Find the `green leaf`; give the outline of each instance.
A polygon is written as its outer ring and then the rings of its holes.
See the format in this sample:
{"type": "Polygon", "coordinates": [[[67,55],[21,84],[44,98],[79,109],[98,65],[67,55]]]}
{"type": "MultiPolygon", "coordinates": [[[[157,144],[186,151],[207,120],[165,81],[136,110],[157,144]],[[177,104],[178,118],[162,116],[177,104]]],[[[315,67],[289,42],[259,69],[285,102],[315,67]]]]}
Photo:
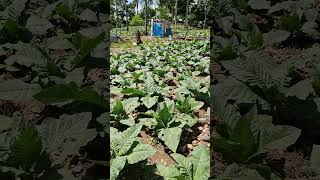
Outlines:
{"type": "Polygon", "coordinates": [[[155,105],[158,101],[158,96],[152,96],[154,97],[147,96],[146,97],[142,97],[141,100],[144,105],[149,109],[155,105]]]}
{"type": "Polygon", "coordinates": [[[252,9],[260,10],[263,9],[269,9],[271,7],[271,3],[270,1],[262,0],[249,0],[248,5],[250,5],[252,9]]]}
{"type": "Polygon", "coordinates": [[[181,175],[178,169],[173,165],[169,166],[165,166],[161,164],[156,164],[157,168],[158,172],[159,170],[160,175],[166,178],[173,178],[181,175]]]}
{"type": "Polygon", "coordinates": [[[190,127],[194,126],[198,121],[196,118],[194,118],[191,116],[187,114],[180,114],[176,119],[182,123],[188,125],[190,127]]]}
{"type": "Polygon", "coordinates": [[[191,153],[191,158],[193,165],[193,179],[197,180],[198,179],[200,180],[205,179],[209,179],[210,175],[210,161],[209,148],[208,148],[203,145],[198,145],[191,153]]]}
{"type": "Polygon", "coordinates": [[[162,129],[159,131],[158,136],[171,151],[176,152],[178,146],[180,141],[180,137],[182,133],[182,129],[178,127],[173,127],[175,128],[170,128],[162,129]]]}
{"type": "Polygon", "coordinates": [[[291,33],[287,31],[283,30],[274,30],[272,31],[271,31],[267,33],[263,34],[263,40],[266,46],[269,46],[280,43],[288,39],[289,38],[291,33]]]}
{"type": "Polygon", "coordinates": [[[86,112],[82,113],[70,115],[60,115],[59,119],[51,118],[46,118],[37,128],[43,140],[44,147],[46,147],[49,152],[61,152],[65,155],[69,155],[74,153],[78,151],[80,147],[86,145],[88,141],[89,141],[96,137],[96,132],[94,128],[93,130],[87,129],[87,127],[91,119],[91,113],[86,112]]]}
{"type": "Polygon", "coordinates": [[[48,37],[46,46],[48,49],[61,50],[75,49],[74,45],[68,40],[63,37],[59,36],[55,36],[53,37],[49,38],[48,37]]]}
{"type": "Polygon", "coordinates": [[[281,18],[280,19],[282,28],[288,31],[292,32],[296,30],[301,26],[300,21],[298,14],[295,14],[291,15],[285,15],[281,16],[281,18]]]}
{"type": "Polygon", "coordinates": [[[82,88],[80,92],[75,98],[75,100],[82,102],[84,102],[97,105],[105,109],[108,109],[109,105],[103,96],[101,96],[91,88],[89,87],[84,87],[86,88],[82,88]]]}
{"type": "Polygon", "coordinates": [[[42,148],[42,143],[37,131],[33,128],[32,127],[28,127],[23,130],[14,142],[10,147],[9,157],[8,162],[13,165],[16,166],[20,166],[25,170],[29,170],[33,163],[35,163],[38,159],[40,155],[42,148]]]}
{"type": "Polygon", "coordinates": [[[34,95],[35,98],[40,101],[46,104],[60,103],[63,102],[73,100],[76,98],[79,93],[79,90],[77,86],[74,82],[72,82],[65,85],[61,84],[55,85],[51,87],[44,89],[40,92],[34,95]]]}
{"type": "Polygon", "coordinates": [[[75,101],[84,102],[97,105],[103,108],[108,109],[108,105],[109,106],[103,96],[101,96],[91,88],[87,87],[85,87],[80,90],[74,82],[71,82],[65,85],[63,84],[58,84],[48,88],[44,89],[40,92],[34,95],[35,98],[40,101],[46,104],[50,104],[59,103],[70,101],[75,101]]]}
{"type": "Polygon", "coordinates": [[[14,53],[16,54],[10,56],[5,60],[6,64],[11,65],[15,63],[29,67],[35,65],[42,67],[43,67],[46,65],[47,61],[47,59],[45,55],[39,50],[37,48],[30,45],[24,45],[20,47],[19,46],[18,52],[14,53]]]}
{"type": "Polygon", "coordinates": [[[142,126],[142,124],[137,124],[130,127],[126,130],[123,132],[116,132],[113,136],[112,134],[110,135],[111,143],[111,150],[116,153],[117,156],[127,155],[126,154],[130,149],[136,139],[136,137],[140,134],[142,126]]]}
{"type": "Polygon", "coordinates": [[[84,62],[88,55],[89,56],[91,51],[92,51],[104,40],[105,36],[105,32],[102,32],[102,33],[95,37],[96,38],[91,39],[84,36],[79,33],[75,34],[73,37],[73,44],[78,48],[78,52],[74,58],[72,59],[72,63],[76,65],[80,65],[80,64],[84,63],[84,62]]]}
{"type": "Polygon", "coordinates": [[[169,124],[167,124],[171,121],[172,117],[172,114],[170,113],[168,108],[166,104],[165,103],[163,109],[161,109],[156,118],[157,121],[159,126],[163,128],[166,127],[168,127],[169,124]]]}
{"type": "Polygon", "coordinates": [[[120,100],[116,100],[115,104],[112,109],[112,114],[119,115],[121,115],[123,113],[124,109],[122,102],[120,100]]]}
{"type": "Polygon", "coordinates": [[[30,16],[27,22],[26,27],[28,30],[34,34],[39,35],[43,35],[47,34],[47,30],[48,30],[54,27],[48,20],[40,18],[40,17],[33,15],[31,16],[30,16]]]}
{"type": "Polygon", "coordinates": [[[121,92],[122,93],[125,95],[136,96],[140,97],[144,97],[145,95],[146,94],[142,91],[138,89],[134,88],[123,88],[121,92]]]}
{"type": "Polygon", "coordinates": [[[110,125],[110,120],[109,113],[105,113],[101,114],[97,119],[97,123],[98,121],[103,127],[105,132],[108,134],[110,133],[110,127],[109,129],[110,125]]]}
{"type": "Polygon", "coordinates": [[[239,155],[240,156],[248,158],[250,156],[256,152],[257,152],[258,144],[254,135],[251,128],[252,122],[255,118],[256,112],[255,106],[251,111],[240,119],[237,124],[231,135],[231,138],[240,143],[242,150],[239,155]]]}
{"type": "Polygon", "coordinates": [[[320,39],[320,32],[316,29],[318,29],[318,26],[316,22],[307,22],[304,24],[303,25],[301,29],[302,31],[303,32],[307,34],[311,37],[315,39],[320,39]]]}
{"type": "Polygon", "coordinates": [[[146,159],[153,155],[156,151],[152,146],[144,144],[140,144],[136,146],[128,156],[127,154],[127,159],[129,164],[133,164],[138,163],[138,162],[146,159]]]}
{"type": "Polygon", "coordinates": [[[80,87],[81,87],[83,79],[84,79],[84,68],[77,68],[72,71],[67,73],[66,76],[65,81],[66,83],[75,82],[79,88],[80,87]]]}
{"type": "Polygon", "coordinates": [[[7,130],[13,122],[11,119],[11,118],[8,117],[3,115],[0,115],[0,132],[4,130],[7,130]]]}
{"type": "Polygon", "coordinates": [[[73,13],[68,6],[66,6],[63,2],[59,2],[56,6],[55,4],[54,12],[60,16],[64,18],[71,23],[74,24],[78,21],[78,17],[73,14],[73,13]]]}
{"type": "Polygon", "coordinates": [[[254,29],[252,33],[251,31],[250,47],[252,49],[256,49],[260,48],[263,44],[263,36],[258,27],[256,26],[254,26],[254,29]]]}
{"type": "Polygon", "coordinates": [[[116,180],[118,176],[119,175],[121,170],[124,168],[126,161],[126,157],[124,156],[121,156],[117,157],[113,159],[111,159],[110,164],[110,180],[116,180]]]}
{"type": "Polygon", "coordinates": [[[4,11],[4,18],[7,19],[18,20],[21,15],[21,14],[25,9],[27,0],[14,0],[4,11]]]}
{"type": "Polygon", "coordinates": [[[291,126],[281,125],[273,125],[271,116],[263,115],[259,115],[255,122],[253,122],[253,127],[252,125],[253,133],[254,133],[256,137],[260,135],[259,140],[260,138],[259,147],[259,153],[261,153],[276,149],[285,149],[296,141],[300,135],[301,131],[297,128],[291,126]]]}
{"type": "Polygon", "coordinates": [[[122,103],[124,106],[124,108],[127,114],[129,114],[133,112],[138,106],[140,106],[139,98],[137,97],[135,97],[133,98],[124,99],[122,102],[122,103]]]}
{"type": "Polygon", "coordinates": [[[3,100],[10,100],[16,102],[20,102],[34,100],[34,99],[32,96],[41,90],[41,87],[37,84],[29,84],[17,79],[13,79],[15,80],[8,80],[1,83],[0,84],[0,99],[3,100]]]}
{"type": "Polygon", "coordinates": [[[180,171],[180,174],[184,176],[188,179],[192,179],[193,177],[193,167],[191,159],[187,158],[180,154],[175,153],[170,155],[178,164],[179,165],[177,165],[180,171]]]}
{"type": "Polygon", "coordinates": [[[96,13],[89,9],[85,9],[79,16],[79,18],[83,21],[94,22],[98,22],[98,20],[96,14],[96,13]]]}
{"type": "Polygon", "coordinates": [[[320,174],[320,156],[319,158],[320,152],[320,146],[318,145],[313,145],[313,148],[310,160],[311,166],[314,172],[319,176],[320,174]]]}

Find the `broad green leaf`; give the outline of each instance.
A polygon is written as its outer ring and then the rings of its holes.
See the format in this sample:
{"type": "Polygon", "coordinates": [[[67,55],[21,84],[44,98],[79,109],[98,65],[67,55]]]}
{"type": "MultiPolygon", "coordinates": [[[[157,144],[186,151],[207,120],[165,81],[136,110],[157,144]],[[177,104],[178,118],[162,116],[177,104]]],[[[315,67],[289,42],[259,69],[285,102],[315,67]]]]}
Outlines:
{"type": "Polygon", "coordinates": [[[179,121],[184,124],[188,125],[190,127],[194,126],[198,121],[197,119],[187,114],[181,114],[175,119],[178,121],[179,121]]]}
{"type": "Polygon", "coordinates": [[[101,96],[91,88],[87,87],[80,89],[77,86],[74,82],[71,82],[67,84],[66,85],[62,84],[55,85],[51,87],[44,89],[40,92],[34,95],[35,98],[40,101],[46,104],[63,103],[61,102],[74,101],[85,102],[87,103],[94,104],[106,109],[108,108],[106,101],[103,96],[101,96]]]}
{"type": "Polygon", "coordinates": [[[178,127],[173,127],[175,128],[170,128],[162,129],[158,132],[158,136],[171,151],[176,152],[177,148],[179,144],[182,131],[182,129],[178,127]]]}
{"type": "Polygon", "coordinates": [[[208,148],[203,145],[198,145],[191,153],[191,158],[193,165],[193,179],[196,180],[200,180],[209,179],[210,175],[210,161],[209,148],[208,148]]]}
{"type": "Polygon", "coordinates": [[[39,35],[43,35],[47,34],[47,30],[48,30],[54,27],[48,20],[40,18],[40,17],[34,15],[30,17],[29,18],[27,22],[26,27],[31,33],[39,35]]]}
{"type": "Polygon", "coordinates": [[[76,65],[79,65],[83,63],[90,54],[90,52],[94,50],[103,40],[105,36],[105,33],[103,32],[97,36],[93,39],[88,38],[78,33],[73,36],[73,44],[77,47],[78,51],[78,52],[71,62],[76,65]]]}
{"type": "Polygon", "coordinates": [[[257,110],[255,105],[249,112],[238,121],[236,126],[231,136],[235,141],[239,142],[242,147],[242,151],[240,153],[241,156],[248,157],[257,151],[258,145],[256,138],[251,128],[253,122],[256,118],[257,110]]]}
{"type": "Polygon", "coordinates": [[[295,96],[300,99],[305,100],[306,100],[308,96],[315,93],[314,89],[313,89],[311,80],[310,79],[306,79],[299,82],[292,86],[291,86],[286,95],[289,96],[295,96]]]}
{"type": "Polygon", "coordinates": [[[170,155],[178,164],[177,167],[179,168],[180,172],[180,174],[186,177],[186,179],[192,179],[193,177],[193,167],[191,159],[183,156],[183,155],[175,153],[170,155]]]}
{"type": "Polygon", "coordinates": [[[41,87],[37,84],[29,84],[17,79],[13,79],[15,80],[8,80],[1,83],[0,84],[0,99],[3,100],[9,100],[17,102],[20,102],[34,100],[33,95],[40,91],[41,89],[41,87]]]}
{"type": "Polygon", "coordinates": [[[318,29],[318,27],[317,23],[313,22],[307,22],[304,24],[303,25],[301,29],[302,31],[303,32],[307,34],[311,37],[315,39],[320,39],[320,32],[316,29],[318,29]]]}
{"type": "Polygon", "coordinates": [[[64,50],[71,49],[75,49],[74,45],[68,40],[63,37],[57,36],[53,36],[55,37],[48,38],[47,41],[47,48],[50,49],[59,50],[63,49],[64,50]]]}
{"type": "Polygon", "coordinates": [[[97,105],[105,109],[108,109],[109,106],[107,102],[104,97],[100,95],[91,88],[89,87],[84,87],[86,88],[82,88],[80,92],[75,98],[75,100],[82,102],[85,102],[97,105]]]}
{"type": "Polygon", "coordinates": [[[97,122],[98,122],[103,126],[105,133],[109,134],[110,132],[110,123],[109,112],[108,114],[107,112],[102,114],[97,118],[97,122]]]}
{"type": "Polygon", "coordinates": [[[267,33],[263,34],[264,43],[267,47],[268,46],[280,43],[287,40],[290,36],[291,33],[287,31],[283,30],[277,30],[275,31],[271,31],[267,33]]]}
{"type": "Polygon", "coordinates": [[[15,63],[29,67],[35,65],[42,67],[43,67],[46,65],[47,61],[47,59],[43,53],[35,47],[34,47],[30,45],[24,45],[18,49],[18,52],[17,52],[13,55],[10,56],[5,60],[6,64],[11,65],[15,63]]]}
{"type": "Polygon", "coordinates": [[[63,2],[59,2],[56,6],[55,4],[54,12],[68,21],[73,24],[77,22],[78,21],[78,17],[74,15],[72,11],[71,12],[70,7],[66,6],[63,2]]]}
{"type": "Polygon", "coordinates": [[[58,119],[47,117],[37,128],[42,138],[44,147],[50,152],[62,152],[67,155],[78,151],[80,147],[86,145],[88,141],[92,140],[96,135],[95,130],[86,129],[91,119],[91,113],[85,112],[87,113],[82,113],[70,115],[61,115],[58,119]]]}
{"type": "Polygon", "coordinates": [[[129,114],[133,112],[138,106],[140,106],[139,98],[137,97],[132,98],[124,99],[122,102],[124,108],[127,114],[129,114]]]}
{"type": "Polygon", "coordinates": [[[163,109],[160,110],[158,114],[158,118],[157,116],[156,119],[158,123],[159,126],[163,128],[166,127],[168,127],[169,124],[167,124],[171,121],[172,117],[172,114],[170,113],[168,108],[166,104],[165,104],[163,108],[163,109]]]}
{"type": "Polygon", "coordinates": [[[11,119],[11,118],[8,117],[3,115],[0,115],[0,131],[7,130],[13,122],[11,119]]]}
{"type": "Polygon", "coordinates": [[[9,19],[9,18],[13,20],[18,20],[21,15],[21,14],[25,9],[27,0],[14,0],[4,11],[4,18],[9,19]]]}
{"type": "Polygon", "coordinates": [[[116,100],[116,101],[112,108],[112,114],[121,115],[123,113],[124,109],[122,102],[120,100],[116,100]]]}
{"type": "Polygon", "coordinates": [[[124,167],[126,162],[126,156],[120,156],[118,157],[117,157],[113,159],[111,159],[110,164],[110,180],[116,180],[121,171],[124,167]]]}
{"type": "Polygon", "coordinates": [[[126,155],[126,154],[130,149],[136,139],[136,138],[140,132],[142,127],[142,124],[137,124],[130,127],[126,130],[123,132],[118,132],[113,135],[111,139],[111,150],[115,152],[118,155],[116,156],[126,155]]]}
{"type": "Polygon", "coordinates": [[[36,162],[40,155],[42,149],[42,145],[41,138],[40,138],[36,129],[29,127],[28,127],[23,130],[22,131],[14,142],[10,147],[9,156],[8,162],[14,166],[18,167],[22,167],[24,170],[28,170],[32,165],[32,164],[36,162]]]}
{"type": "Polygon", "coordinates": [[[157,170],[159,171],[160,175],[166,178],[173,178],[179,176],[180,176],[180,172],[174,165],[168,166],[167,166],[160,164],[155,165],[157,166],[157,170]]]}
{"type": "Polygon", "coordinates": [[[266,0],[249,0],[248,5],[250,5],[252,9],[260,10],[263,9],[269,9],[271,6],[271,2],[266,0]]]}
{"type": "Polygon", "coordinates": [[[259,153],[261,153],[276,149],[285,149],[289,146],[293,144],[298,138],[300,136],[301,130],[291,126],[281,125],[273,125],[272,122],[272,118],[273,117],[264,115],[264,116],[260,115],[253,124],[257,127],[253,128],[254,132],[253,132],[256,136],[260,135],[259,149],[259,153]]]}
{"type": "Polygon", "coordinates": [[[138,89],[134,88],[123,88],[121,92],[122,93],[125,95],[129,95],[133,96],[144,97],[145,95],[146,94],[142,91],[138,89]]]}
{"type": "Polygon", "coordinates": [[[158,96],[152,96],[154,97],[147,96],[146,97],[142,97],[141,100],[144,105],[149,109],[155,105],[158,101],[158,96]]]}
{"type": "Polygon", "coordinates": [[[320,174],[320,156],[319,158],[320,152],[320,146],[318,145],[313,145],[313,148],[310,160],[311,166],[314,172],[319,176],[320,174]]]}
{"type": "Polygon", "coordinates": [[[72,71],[67,73],[66,76],[65,81],[66,83],[75,82],[79,88],[80,87],[81,87],[83,79],[84,79],[84,68],[77,68],[72,71]]]}
{"type": "Polygon", "coordinates": [[[74,82],[72,82],[64,86],[63,84],[55,85],[51,87],[44,89],[40,92],[34,95],[35,98],[40,101],[46,104],[59,103],[75,99],[79,93],[79,90],[77,86],[74,82]]]}
{"type": "Polygon", "coordinates": [[[96,14],[96,13],[89,9],[85,9],[79,16],[79,18],[83,21],[94,22],[98,22],[98,20],[96,14]]]}
{"type": "Polygon", "coordinates": [[[145,144],[140,144],[136,146],[128,156],[127,154],[127,160],[129,164],[133,164],[138,163],[138,162],[146,159],[153,155],[156,151],[152,146],[145,144]]]}

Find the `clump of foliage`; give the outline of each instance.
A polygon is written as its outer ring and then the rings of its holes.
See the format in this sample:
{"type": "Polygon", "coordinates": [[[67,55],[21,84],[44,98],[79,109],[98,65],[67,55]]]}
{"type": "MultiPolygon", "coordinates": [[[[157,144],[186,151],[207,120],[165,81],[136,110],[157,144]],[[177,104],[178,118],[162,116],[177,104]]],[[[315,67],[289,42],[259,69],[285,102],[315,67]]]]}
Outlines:
{"type": "MultiPolygon", "coordinates": [[[[219,119],[211,137],[214,150],[222,154],[230,168],[218,178],[231,177],[252,177],[266,179],[277,179],[277,172],[265,164],[257,164],[256,159],[260,155],[275,149],[285,149],[296,142],[298,138],[303,140],[303,134],[307,133],[309,137],[308,141],[314,144],[320,143],[315,140],[319,135],[316,131],[319,127],[318,81],[319,47],[319,11],[317,7],[320,2],[316,0],[302,1],[283,1],[251,0],[237,1],[222,0],[214,2],[215,6],[213,12],[215,19],[212,38],[211,55],[215,63],[222,67],[222,70],[215,74],[217,81],[212,87],[212,104],[219,119]],[[268,48],[279,48],[279,44],[292,49],[297,49],[305,56],[293,56],[279,64],[273,55],[267,52],[268,48]],[[300,41],[305,41],[305,46],[301,49],[297,48],[300,41]],[[316,68],[306,68],[307,64],[316,68]],[[303,122],[303,126],[298,122],[303,122]]],[[[320,174],[318,169],[314,168],[316,174],[320,174]]]]}
{"type": "MultiPolygon", "coordinates": [[[[75,179],[71,167],[73,163],[87,162],[90,169],[108,165],[105,147],[100,144],[107,144],[105,137],[108,133],[107,112],[109,108],[107,89],[107,78],[103,73],[96,79],[92,74],[101,72],[99,70],[108,68],[107,49],[108,32],[111,26],[107,23],[108,9],[108,2],[103,0],[99,1],[67,1],[61,0],[57,1],[37,0],[8,0],[0,2],[1,15],[0,26],[0,70],[2,75],[6,74],[9,78],[0,78],[0,103],[6,105],[12,103],[18,104],[23,109],[15,109],[15,111],[24,111],[33,104],[37,104],[35,108],[40,108],[39,115],[32,119],[24,113],[21,118],[14,117],[13,112],[1,111],[0,118],[1,123],[0,136],[1,155],[0,162],[0,177],[6,179],[14,179],[18,177],[22,179],[75,179]]],[[[106,178],[110,176],[104,171],[99,175],[89,174],[84,170],[83,176],[93,176],[97,178],[106,178]]]]}
{"type": "MultiPolygon", "coordinates": [[[[140,156],[139,163],[145,163],[141,160],[145,160],[151,156],[153,151],[151,147],[141,141],[139,135],[141,131],[152,131],[151,136],[159,143],[168,149],[170,156],[181,160],[177,166],[173,167],[167,167],[163,164],[156,164],[163,168],[158,170],[163,178],[168,178],[168,174],[171,169],[177,171],[181,170],[181,174],[175,174],[176,178],[194,178],[207,179],[209,176],[209,148],[204,146],[194,150],[193,154],[188,157],[178,154],[183,132],[188,130],[193,127],[198,123],[198,118],[196,111],[203,110],[207,112],[209,103],[205,101],[209,96],[209,45],[206,41],[196,41],[184,42],[179,41],[146,43],[141,46],[138,52],[134,53],[128,52],[118,53],[111,58],[111,98],[111,128],[121,134],[133,133],[133,128],[136,134],[132,136],[137,142],[130,146],[133,150],[121,153],[121,156],[127,155],[127,159],[135,150],[135,147],[144,146],[147,152],[140,156]],[[184,160],[191,162],[185,167],[181,167],[184,160]],[[188,168],[188,172],[184,173],[184,168],[188,168]],[[167,168],[168,172],[162,171],[167,168]]],[[[112,169],[117,169],[114,176],[121,175],[120,171],[125,167],[131,168],[133,163],[137,163],[139,161],[127,162],[123,156],[120,164],[116,163],[112,169]]],[[[112,143],[119,143],[118,139],[114,138],[112,143]]],[[[118,158],[115,154],[114,158],[118,158]]]]}
{"type": "Polygon", "coordinates": [[[130,22],[130,26],[140,26],[144,25],[145,22],[144,21],[140,16],[138,13],[137,15],[133,16],[130,22]]]}

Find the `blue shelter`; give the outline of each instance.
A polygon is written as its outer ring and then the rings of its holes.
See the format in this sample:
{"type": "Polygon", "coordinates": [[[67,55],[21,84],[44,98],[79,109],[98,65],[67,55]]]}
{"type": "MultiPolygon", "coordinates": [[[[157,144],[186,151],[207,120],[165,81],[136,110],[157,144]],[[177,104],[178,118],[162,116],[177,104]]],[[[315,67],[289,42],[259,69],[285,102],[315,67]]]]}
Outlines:
{"type": "Polygon", "coordinates": [[[167,23],[157,22],[152,22],[152,36],[155,37],[167,37],[171,35],[172,37],[172,32],[171,28],[167,25],[165,24],[167,23]]]}

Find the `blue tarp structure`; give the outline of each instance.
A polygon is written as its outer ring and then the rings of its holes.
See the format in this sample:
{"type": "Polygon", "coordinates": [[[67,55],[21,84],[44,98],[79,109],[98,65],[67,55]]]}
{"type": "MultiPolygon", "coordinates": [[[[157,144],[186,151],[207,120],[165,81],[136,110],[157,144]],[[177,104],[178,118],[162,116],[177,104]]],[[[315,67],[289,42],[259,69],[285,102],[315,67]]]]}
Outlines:
{"type": "Polygon", "coordinates": [[[172,32],[170,27],[168,26],[166,29],[166,31],[163,30],[163,25],[162,23],[154,22],[153,23],[153,27],[152,36],[165,37],[167,37],[171,35],[172,37],[172,32]]]}

